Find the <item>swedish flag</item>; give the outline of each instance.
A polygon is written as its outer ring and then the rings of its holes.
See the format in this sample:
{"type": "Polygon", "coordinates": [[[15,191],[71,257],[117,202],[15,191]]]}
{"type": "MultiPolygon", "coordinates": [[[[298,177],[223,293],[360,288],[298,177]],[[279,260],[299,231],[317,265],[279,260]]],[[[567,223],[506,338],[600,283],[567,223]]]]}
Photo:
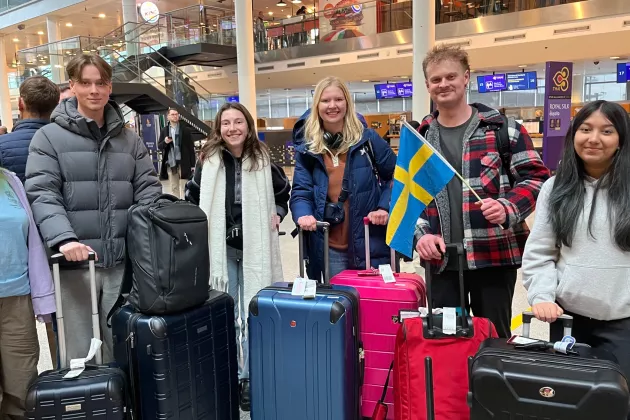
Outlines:
{"type": "Polygon", "coordinates": [[[403,254],[412,258],[413,238],[417,221],[422,212],[434,198],[448,183],[456,173],[453,167],[415,130],[408,123],[404,121],[400,136],[400,146],[394,176],[389,220],[387,228],[386,241],[390,247],[403,254]]]}

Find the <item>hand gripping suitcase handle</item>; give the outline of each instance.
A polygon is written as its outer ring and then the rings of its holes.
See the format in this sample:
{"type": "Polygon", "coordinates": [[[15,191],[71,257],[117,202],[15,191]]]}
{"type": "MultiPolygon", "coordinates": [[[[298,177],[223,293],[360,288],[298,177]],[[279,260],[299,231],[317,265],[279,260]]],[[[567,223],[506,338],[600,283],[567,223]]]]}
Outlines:
{"type": "MultiPolygon", "coordinates": [[[[457,243],[446,244],[446,251],[455,250],[458,258],[458,277],[460,300],[460,304],[461,312],[460,316],[461,320],[461,334],[467,336],[472,325],[468,325],[468,321],[465,308],[466,308],[466,299],[464,283],[464,272],[465,256],[463,244],[457,243]]],[[[433,309],[432,294],[432,274],[430,265],[430,261],[425,261],[425,278],[427,298],[427,308],[428,312],[427,319],[427,326],[430,334],[433,330],[433,318],[432,314],[433,309]]]]}
{"type": "MultiPolygon", "coordinates": [[[[569,315],[564,314],[558,317],[556,322],[562,322],[563,326],[563,336],[570,336],[572,333],[573,321],[573,317],[569,315]]],[[[523,324],[522,335],[524,337],[530,337],[531,326],[531,322],[534,317],[533,312],[529,311],[524,311],[522,315],[523,324]]]]}
{"type": "MultiPolygon", "coordinates": [[[[370,270],[371,268],[370,238],[370,221],[368,217],[363,218],[364,225],[365,247],[365,252],[366,270],[370,270]]],[[[396,259],[396,251],[392,248],[390,248],[391,254],[391,267],[393,272],[396,273],[398,272],[397,268],[396,259]]]]}
{"type": "MultiPolygon", "coordinates": [[[[323,229],[324,239],[323,249],[324,257],[324,283],[329,286],[330,282],[329,241],[329,236],[330,224],[327,222],[322,222],[318,221],[316,224],[317,229],[323,229]]],[[[305,274],[304,265],[305,260],[304,253],[304,237],[302,228],[298,227],[299,255],[299,269],[300,277],[304,278],[304,272],[305,274]]]]}
{"type": "MultiPolygon", "coordinates": [[[[53,270],[53,277],[55,288],[56,313],[58,336],[58,344],[60,359],[60,367],[63,369],[67,367],[67,356],[65,326],[61,294],[60,275],[59,265],[61,261],[66,259],[62,253],[52,255],[51,259],[53,270]]],[[[91,304],[92,310],[92,318],[93,334],[95,338],[101,339],[96,285],[95,262],[96,254],[90,251],[88,255],[89,268],[91,304]]],[[[96,364],[102,364],[102,348],[96,354],[96,364]]]]}

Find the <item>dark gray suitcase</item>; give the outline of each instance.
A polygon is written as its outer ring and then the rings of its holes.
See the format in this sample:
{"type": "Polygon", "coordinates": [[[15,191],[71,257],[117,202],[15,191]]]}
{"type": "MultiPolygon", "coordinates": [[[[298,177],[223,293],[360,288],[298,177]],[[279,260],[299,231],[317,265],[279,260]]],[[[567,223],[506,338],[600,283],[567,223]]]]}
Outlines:
{"type": "MultiPolygon", "coordinates": [[[[62,378],[68,373],[67,362],[64,319],[61,298],[59,263],[63,257],[61,253],[52,256],[57,311],[56,313],[59,337],[58,342],[61,370],[43,372],[29,387],[26,402],[26,418],[30,420],[94,419],[105,420],[124,420],[127,414],[128,398],[126,391],[126,377],[121,369],[101,365],[102,354],[100,349],[96,354],[96,365],[89,365],[77,378],[69,379],[62,378]]],[[[96,302],[96,288],[94,258],[95,254],[91,252],[89,262],[92,308],[94,338],[100,338],[98,306],[96,302]]]]}
{"type": "MultiPolygon", "coordinates": [[[[626,420],[629,410],[630,396],[626,379],[619,366],[609,359],[614,356],[588,348],[580,350],[580,356],[567,355],[538,351],[516,349],[504,339],[491,339],[485,341],[470,364],[470,384],[469,401],[471,408],[471,420],[511,419],[544,420],[626,420]]],[[[523,316],[523,335],[528,336],[532,313],[527,311],[523,316]]],[[[565,335],[570,335],[572,317],[564,315],[561,320],[565,323],[565,335]]]]}
{"type": "Polygon", "coordinates": [[[238,397],[237,355],[234,313],[234,301],[229,294],[212,290],[205,304],[180,313],[158,316],[145,315],[138,312],[130,305],[123,306],[112,317],[115,360],[128,375],[136,419],[207,420],[239,420],[238,397]]]}

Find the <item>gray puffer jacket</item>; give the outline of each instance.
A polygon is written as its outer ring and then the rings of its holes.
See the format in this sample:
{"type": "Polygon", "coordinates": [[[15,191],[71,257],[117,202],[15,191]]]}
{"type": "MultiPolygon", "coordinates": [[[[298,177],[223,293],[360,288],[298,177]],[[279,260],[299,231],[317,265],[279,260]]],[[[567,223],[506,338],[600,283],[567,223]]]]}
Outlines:
{"type": "Polygon", "coordinates": [[[162,188],[143,142],[133,131],[125,128],[123,115],[119,107],[112,101],[105,107],[105,120],[108,133],[103,136],[96,122],[78,113],[76,97],[61,102],[51,116],[53,122],[36,132],[30,145],[25,186],[35,219],[45,243],[51,248],[67,242],[77,240],[89,246],[97,253],[99,266],[109,268],[123,262],[125,257],[125,237],[127,226],[127,211],[134,203],[150,201],[161,193],[162,188]]]}

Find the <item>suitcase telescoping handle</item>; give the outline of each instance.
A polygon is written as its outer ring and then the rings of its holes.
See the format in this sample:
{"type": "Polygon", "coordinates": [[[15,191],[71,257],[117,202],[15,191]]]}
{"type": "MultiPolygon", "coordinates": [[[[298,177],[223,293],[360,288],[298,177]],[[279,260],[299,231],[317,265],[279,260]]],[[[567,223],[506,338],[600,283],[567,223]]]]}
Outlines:
{"type": "MultiPolygon", "coordinates": [[[[563,336],[572,336],[573,317],[569,315],[564,314],[557,318],[557,322],[562,322],[563,326],[563,336]]],[[[529,338],[531,329],[531,322],[535,315],[530,311],[525,311],[522,315],[523,325],[522,332],[522,336],[529,338]]]]}
{"type": "MultiPolygon", "coordinates": [[[[53,270],[53,278],[55,287],[56,315],[58,335],[58,346],[60,358],[60,368],[64,370],[67,366],[67,360],[66,337],[61,294],[60,275],[60,270],[59,265],[60,261],[65,260],[64,254],[59,253],[53,255],[51,258],[53,270]]],[[[89,264],[90,290],[91,294],[92,318],[93,334],[95,338],[101,339],[97,295],[96,284],[95,261],[96,256],[94,252],[89,252],[88,260],[89,264]]],[[[102,364],[102,348],[96,352],[95,360],[98,365],[102,364]]]]}
{"type": "MultiPolygon", "coordinates": [[[[363,220],[364,224],[365,246],[365,252],[366,270],[370,270],[371,268],[370,238],[370,221],[368,217],[364,217],[363,220]]],[[[396,273],[398,272],[397,268],[396,259],[396,251],[392,248],[390,248],[391,252],[391,267],[393,272],[396,273]]]]}
{"type": "MultiPolygon", "coordinates": [[[[324,237],[323,251],[324,255],[324,284],[330,284],[329,251],[329,236],[330,224],[327,222],[322,222],[318,221],[316,225],[318,229],[322,229],[324,237]]],[[[305,261],[304,252],[304,239],[303,230],[298,226],[299,254],[299,261],[300,265],[299,269],[300,277],[304,278],[305,269],[304,268],[305,261]]]]}
{"type": "MultiPolygon", "coordinates": [[[[464,270],[465,258],[463,245],[459,243],[446,244],[446,251],[455,250],[458,258],[458,277],[461,314],[460,312],[461,324],[461,330],[459,330],[457,335],[468,336],[470,329],[472,326],[468,324],[468,319],[466,313],[466,300],[464,282],[464,270]]],[[[425,261],[425,279],[427,298],[427,307],[428,313],[427,318],[427,326],[429,336],[435,335],[433,314],[432,289],[432,274],[430,261],[425,261]]]]}

